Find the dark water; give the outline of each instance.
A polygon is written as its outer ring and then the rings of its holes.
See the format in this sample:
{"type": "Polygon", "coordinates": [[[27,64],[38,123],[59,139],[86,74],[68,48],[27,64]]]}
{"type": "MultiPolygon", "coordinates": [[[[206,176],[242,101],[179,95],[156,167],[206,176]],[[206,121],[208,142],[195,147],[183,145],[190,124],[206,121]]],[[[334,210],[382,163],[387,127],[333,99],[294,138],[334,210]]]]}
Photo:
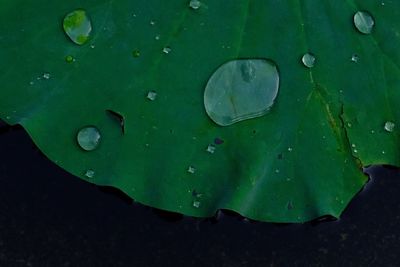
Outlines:
{"type": "Polygon", "coordinates": [[[376,167],[368,169],[373,177],[367,188],[356,197],[339,221],[327,221],[293,225],[281,225],[246,221],[232,213],[221,214],[220,219],[195,219],[159,211],[133,203],[115,190],[96,187],[70,175],[48,161],[35,147],[25,132],[19,127],[11,128],[0,123],[0,148],[1,152],[0,177],[0,266],[199,266],[387,266],[400,266],[400,171],[394,168],[376,167]]]}

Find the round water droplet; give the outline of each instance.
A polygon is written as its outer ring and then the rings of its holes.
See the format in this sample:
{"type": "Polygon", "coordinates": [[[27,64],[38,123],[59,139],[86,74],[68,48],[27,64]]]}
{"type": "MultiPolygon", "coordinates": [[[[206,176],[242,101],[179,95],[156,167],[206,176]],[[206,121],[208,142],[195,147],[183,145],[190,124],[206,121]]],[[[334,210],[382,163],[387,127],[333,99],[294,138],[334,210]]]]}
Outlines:
{"type": "Polygon", "coordinates": [[[374,27],[375,23],[374,19],[371,14],[365,11],[358,11],[354,16],[354,24],[358,31],[364,34],[370,34],[372,31],[374,27]]]}
{"type": "Polygon", "coordinates": [[[313,68],[315,64],[316,60],[315,56],[314,55],[310,53],[306,53],[302,58],[302,62],[304,65],[305,66],[309,68],[313,68]]]}
{"type": "Polygon", "coordinates": [[[148,98],[151,102],[152,101],[156,100],[157,96],[157,93],[154,91],[149,91],[147,95],[147,100],[148,98]]]}
{"type": "Polygon", "coordinates": [[[207,84],[204,94],[204,106],[209,117],[217,124],[221,126],[227,126],[241,121],[258,117],[265,115],[273,105],[278,94],[279,86],[279,73],[276,65],[271,61],[263,59],[242,59],[227,62],[217,69],[212,75],[207,84]]]}
{"type": "Polygon", "coordinates": [[[68,63],[71,63],[75,61],[74,57],[70,55],[69,55],[65,57],[65,61],[68,63]]]}
{"type": "Polygon", "coordinates": [[[140,51],[139,50],[135,50],[132,52],[132,56],[136,58],[140,57],[140,51]]]}
{"type": "Polygon", "coordinates": [[[99,130],[96,127],[90,126],[82,128],[78,133],[77,136],[77,141],[80,147],[84,150],[88,151],[92,151],[96,149],[100,143],[101,137],[99,130]]]}
{"type": "Polygon", "coordinates": [[[189,7],[195,10],[199,9],[201,6],[201,2],[198,0],[191,0],[189,3],[189,7]]]}
{"type": "Polygon", "coordinates": [[[66,34],[75,44],[82,45],[86,43],[89,39],[92,28],[91,22],[85,10],[78,9],[71,12],[65,16],[63,23],[63,27],[66,34]]]}
{"type": "Polygon", "coordinates": [[[393,132],[395,127],[395,123],[391,121],[387,121],[384,126],[384,129],[388,132],[393,132]]]}

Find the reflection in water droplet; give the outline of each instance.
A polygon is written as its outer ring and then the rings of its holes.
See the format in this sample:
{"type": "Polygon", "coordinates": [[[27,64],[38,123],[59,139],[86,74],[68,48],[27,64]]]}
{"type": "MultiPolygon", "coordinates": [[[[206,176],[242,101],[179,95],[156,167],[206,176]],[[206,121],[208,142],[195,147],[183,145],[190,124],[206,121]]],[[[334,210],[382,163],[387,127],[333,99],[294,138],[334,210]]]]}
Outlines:
{"type": "Polygon", "coordinates": [[[85,44],[88,40],[92,29],[91,21],[87,15],[85,10],[77,9],[66,15],[63,22],[63,27],[65,32],[70,39],[76,44],[81,45],[85,44]]]}
{"type": "Polygon", "coordinates": [[[279,75],[277,67],[273,62],[263,59],[242,59],[227,62],[218,68],[212,75],[207,84],[204,94],[204,106],[209,117],[217,124],[221,126],[227,126],[241,121],[258,117],[265,115],[273,105],[278,93],[279,87],[279,75]]]}
{"type": "Polygon", "coordinates": [[[196,170],[193,166],[189,166],[187,170],[188,173],[194,174],[196,170]]]}
{"type": "Polygon", "coordinates": [[[85,176],[88,178],[94,178],[95,174],[94,170],[90,169],[85,172],[85,176]]]}
{"type": "Polygon", "coordinates": [[[358,31],[364,34],[370,34],[372,31],[375,24],[374,18],[373,18],[371,14],[365,11],[358,11],[354,16],[354,24],[358,31]]]}
{"type": "Polygon", "coordinates": [[[306,53],[302,58],[302,61],[304,65],[305,66],[309,68],[313,68],[315,64],[316,59],[314,55],[310,53],[306,53]]]}
{"type": "Polygon", "coordinates": [[[77,136],[77,141],[80,147],[84,150],[88,151],[92,151],[96,149],[100,143],[101,137],[99,130],[96,127],[90,126],[82,128],[78,133],[77,136]]]}
{"type": "Polygon", "coordinates": [[[384,126],[384,129],[388,132],[393,132],[395,127],[395,123],[391,121],[387,121],[384,126]]]}
{"type": "Polygon", "coordinates": [[[191,0],[189,3],[189,7],[195,10],[200,8],[201,6],[201,2],[198,0],[191,0]]]}
{"type": "Polygon", "coordinates": [[[149,91],[147,95],[147,99],[148,99],[152,101],[156,100],[157,96],[157,93],[154,91],[149,91]]]}
{"type": "Polygon", "coordinates": [[[206,151],[211,154],[215,154],[214,153],[216,149],[216,147],[215,146],[210,144],[210,146],[209,144],[206,151]]]}

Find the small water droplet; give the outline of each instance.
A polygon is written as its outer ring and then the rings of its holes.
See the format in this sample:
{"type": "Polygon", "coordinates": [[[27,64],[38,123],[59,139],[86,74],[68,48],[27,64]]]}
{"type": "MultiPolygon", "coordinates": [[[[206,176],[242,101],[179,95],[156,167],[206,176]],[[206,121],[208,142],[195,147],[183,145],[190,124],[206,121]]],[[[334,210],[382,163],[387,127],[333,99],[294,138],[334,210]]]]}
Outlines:
{"type": "Polygon", "coordinates": [[[354,144],[350,145],[354,148],[357,146],[354,144]]]}
{"type": "Polygon", "coordinates": [[[95,171],[91,169],[88,169],[85,173],[85,175],[86,177],[92,179],[90,178],[94,178],[95,174],[95,171]]]}
{"type": "Polygon", "coordinates": [[[353,54],[351,58],[351,61],[355,63],[358,63],[359,59],[359,56],[357,54],[353,54]]]}
{"type": "Polygon", "coordinates": [[[140,55],[141,55],[139,50],[136,50],[132,51],[132,56],[136,58],[140,57],[140,55]]]}
{"type": "Polygon", "coordinates": [[[156,100],[157,96],[157,93],[154,91],[149,91],[147,95],[147,100],[148,98],[151,102],[152,101],[156,100]]]}
{"type": "Polygon", "coordinates": [[[160,35],[156,35],[155,38],[155,40],[160,40],[160,35]]]}
{"type": "Polygon", "coordinates": [[[292,210],[293,209],[293,205],[292,201],[289,201],[287,204],[287,208],[288,210],[292,210]]]}
{"type": "Polygon", "coordinates": [[[384,129],[388,132],[393,132],[395,127],[395,123],[391,121],[387,121],[384,126],[384,129]]]}
{"type": "Polygon", "coordinates": [[[354,24],[358,31],[364,34],[370,34],[372,31],[374,27],[375,23],[374,19],[371,14],[365,11],[358,11],[354,16],[354,24]]]}
{"type": "Polygon", "coordinates": [[[154,26],[156,23],[154,20],[151,20],[150,23],[150,25],[154,26]]]}
{"type": "Polygon", "coordinates": [[[188,173],[194,174],[196,171],[196,170],[193,166],[189,166],[187,170],[188,173]]]}
{"type": "Polygon", "coordinates": [[[196,200],[194,201],[193,201],[192,205],[194,206],[192,207],[199,208],[201,204],[201,202],[197,200],[196,200]]]}
{"type": "Polygon", "coordinates": [[[356,149],[353,150],[354,153],[358,153],[358,150],[356,149]]]}
{"type": "Polygon", "coordinates": [[[69,55],[65,57],[65,60],[67,63],[71,63],[75,61],[74,57],[71,55],[69,55]]]}
{"type": "Polygon", "coordinates": [[[281,170],[277,169],[276,168],[275,173],[280,173],[280,171],[281,170]]]}
{"type": "Polygon", "coordinates": [[[101,137],[99,130],[96,127],[90,126],[82,128],[78,133],[77,136],[77,141],[80,147],[84,150],[88,151],[92,151],[96,149],[100,143],[101,137]]]}
{"type": "Polygon", "coordinates": [[[213,154],[215,153],[216,147],[213,145],[208,145],[207,149],[206,150],[208,153],[213,154]]]}
{"type": "Polygon", "coordinates": [[[50,73],[45,72],[47,73],[43,73],[42,78],[43,76],[43,79],[49,80],[51,77],[50,73]]]}
{"type": "Polygon", "coordinates": [[[63,22],[63,26],[64,30],[67,35],[75,44],[82,45],[86,43],[89,39],[92,28],[91,21],[88,16],[85,10],[79,9],[73,11],[66,15],[63,22]]]}
{"type": "Polygon", "coordinates": [[[292,146],[291,148],[290,146],[288,149],[289,152],[292,152],[293,150],[292,146]]]}
{"type": "Polygon", "coordinates": [[[305,53],[307,54],[304,54],[302,58],[302,62],[304,65],[305,66],[309,68],[313,68],[315,64],[316,60],[316,59],[314,55],[310,53],[305,53]]]}
{"type": "Polygon", "coordinates": [[[199,9],[200,8],[202,3],[198,0],[191,0],[189,3],[189,7],[195,10],[199,9]]]}
{"type": "Polygon", "coordinates": [[[227,62],[218,68],[212,75],[207,84],[204,94],[204,106],[209,117],[217,124],[221,126],[227,126],[245,120],[262,116],[268,113],[274,102],[278,94],[279,86],[279,75],[277,67],[273,62],[263,59],[241,59],[227,62]]]}
{"type": "Polygon", "coordinates": [[[95,47],[95,45],[93,44],[89,46],[91,47],[89,48],[94,49],[95,47]]]}
{"type": "Polygon", "coordinates": [[[164,47],[163,49],[163,53],[168,54],[173,50],[169,47],[164,47]]]}

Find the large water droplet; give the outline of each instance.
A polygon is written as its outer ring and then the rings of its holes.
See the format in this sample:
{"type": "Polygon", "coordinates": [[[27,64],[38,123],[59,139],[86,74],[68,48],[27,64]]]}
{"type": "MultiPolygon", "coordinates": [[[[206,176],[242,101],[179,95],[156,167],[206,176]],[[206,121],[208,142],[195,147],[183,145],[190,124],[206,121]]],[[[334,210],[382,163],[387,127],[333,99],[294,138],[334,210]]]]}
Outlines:
{"type": "Polygon", "coordinates": [[[79,45],[85,44],[89,39],[90,34],[92,30],[91,22],[89,18],[86,13],[86,10],[78,9],[71,12],[65,16],[63,23],[63,27],[65,32],[70,39],[75,43],[79,45]]]}
{"type": "Polygon", "coordinates": [[[215,71],[209,80],[206,87],[204,95],[204,105],[207,113],[212,120],[219,125],[226,126],[245,120],[265,115],[273,105],[278,93],[279,87],[279,73],[277,67],[273,62],[263,59],[243,59],[230,61],[224,64],[215,71]]]}
{"type": "Polygon", "coordinates": [[[354,24],[358,31],[364,34],[370,34],[372,31],[375,24],[374,18],[373,18],[371,14],[365,11],[358,11],[354,16],[354,24]]]}
{"type": "Polygon", "coordinates": [[[78,132],[77,137],[77,141],[80,147],[84,150],[88,151],[92,151],[96,149],[100,143],[101,137],[99,130],[96,127],[90,126],[83,128],[78,132]]]}
{"type": "Polygon", "coordinates": [[[313,68],[315,64],[316,59],[314,55],[310,53],[306,53],[302,58],[302,61],[305,66],[309,68],[313,68]]]}

